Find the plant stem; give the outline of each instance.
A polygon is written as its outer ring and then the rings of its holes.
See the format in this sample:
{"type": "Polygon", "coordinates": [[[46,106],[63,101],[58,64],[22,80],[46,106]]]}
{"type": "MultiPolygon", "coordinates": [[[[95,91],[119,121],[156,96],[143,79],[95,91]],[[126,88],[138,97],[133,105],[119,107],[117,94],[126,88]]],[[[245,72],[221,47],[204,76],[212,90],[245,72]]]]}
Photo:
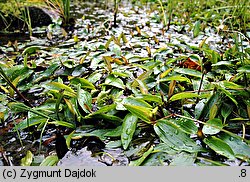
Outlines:
{"type": "Polygon", "coordinates": [[[18,95],[22,98],[24,102],[27,106],[32,107],[32,106],[28,100],[13,84],[4,72],[2,68],[0,66],[0,75],[9,85],[17,94],[18,95]]]}

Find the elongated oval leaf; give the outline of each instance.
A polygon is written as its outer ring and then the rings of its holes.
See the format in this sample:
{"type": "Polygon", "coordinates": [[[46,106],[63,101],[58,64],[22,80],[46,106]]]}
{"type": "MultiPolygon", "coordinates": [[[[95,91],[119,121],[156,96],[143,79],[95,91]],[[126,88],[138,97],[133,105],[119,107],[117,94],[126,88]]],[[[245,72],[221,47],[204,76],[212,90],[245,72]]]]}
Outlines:
{"type": "Polygon", "coordinates": [[[212,136],[207,138],[206,138],[203,140],[204,142],[205,143],[213,150],[217,153],[226,157],[230,159],[235,159],[234,153],[230,146],[227,143],[220,139],[214,136],[212,136]]]}
{"type": "Polygon", "coordinates": [[[77,100],[80,106],[86,113],[90,113],[92,108],[92,97],[90,93],[86,91],[79,88],[78,89],[77,96],[77,100]]]}
{"type": "Polygon", "coordinates": [[[48,124],[53,124],[63,126],[70,128],[75,129],[75,125],[71,123],[63,121],[55,121],[51,122],[48,122],[48,124]]]}
{"type": "Polygon", "coordinates": [[[133,97],[128,97],[124,99],[123,99],[122,103],[124,104],[138,106],[149,108],[152,108],[152,106],[142,99],[137,98],[133,97]]]}
{"type": "MultiPolygon", "coordinates": [[[[145,101],[154,102],[159,103],[157,104],[162,104],[162,99],[160,95],[156,95],[146,94],[139,94],[135,96],[137,97],[135,98],[139,98],[145,101]]],[[[152,107],[151,105],[150,108],[152,107]]]]}
{"type": "Polygon", "coordinates": [[[185,75],[188,75],[201,78],[202,77],[202,73],[196,70],[185,68],[175,68],[174,71],[185,75]]]}
{"type": "Polygon", "coordinates": [[[179,129],[188,134],[196,134],[198,130],[198,128],[194,122],[195,121],[187,119],[181,118],[177,118],[173,119],[170,118],[166,119],[166,120],[172,123],[177,127],[179,127],[179,129]]]}
{"type": "Polygon", "coordinates": [[[145,122],[149,124],[153,123],[152,122],[151,120],[153,115],[151,110],[148,108],[140,106],[136,106],[132,105],[124,104],[124,107],[133,114],[145,122]]]}
{"type": "Polygon", "coordinates": [[[91,82],[84,78],[81,78],[74,77],[70,78],[70,80],[71,84],[78,85],[76,84],[80,83],[82,88],[88,88],[92,90],[96,89],[95,88],[95,87],[91,82]]]}
{"type": "Polygon", "coordinates": [[[169,100],[169,101],[173,101],[178,100],[190,98],[199,97],[199,95],[195,93],[183,92],[179,93],[178,93],[172,96],[169,100]]]}
{"type": "Polygon", "coordinates": [[[112,86],[122,89],[126,88],[125,87],[125,86],[123,82],[120,78],[117,78],[112,75],[109,75],[106,79],[104,84],[100,84],[103,85],[107,85],[112,86]]]}
{"type": "Polygon", "coordinates": [[[153,150],[153,146],[151,146],[143,155],[142,157],[134,161],[131,161],[129,164],[129,166],[140,166],[145,160],[153,150]]]}
{"type": "Polygon", "coordinates": [[[44,87],[49,90],[58,90],[56,91],[64,90],[64,94],[69,96],[71,97],[75,97],[76,95],[75,91],[70,87],[64,84],[57,82],[51,82],[47,84],[44,86],[44,87]]]}
{"type": "Polygon", "coordinates": [[[210,125],[204,125],[202,131],[204,134],[208,134],[212,135],[216,134],[220,132],[221,131],[219,130],[223,128],[222,121],[218,118],[213,118],[215,119],[208,120],[206,123],[210,125]]]}
{"type": "Polygon", "coordinates": [[[229,135],[230,134],[223,133],[221,134],[220,134],[219,138],[225,142],[230,146],[234,153],[236,157],[244,160],[245,159],[250,159],[250,146],[248,145],[240,139],[229,135]]]}
{"type": "Polygon", "coordinates": [[[55,155],[51,155],[53,156],[49,156],[44,159],[40,165],[41,166],[55,166],[58,162],[59,160],[57,156],[55,155]]]}
{"type": "Polygon", "coordinates": [[[186,82],[191,83],[190,79],[182,76],[172,76],[170,77],[164,78],[159,80],[159,82],[163,82],[175,80],[175,81],[186,82]]]}
{"type": "Polygon", "coordinates": [[[198,36],[200,32],[201,28],[201,24],[199,20],[197,22],[196,20],[193,30],[193,36],[194,38],[198,36]]]}
{"type": "Polygon", "coordinates": [[[154,129],[156,133],[163,142],[167,145],[176,150],[183,151],[192,152],[203,151],[203,149],[197,145],[196,144],[192,139],[176,126],[172,123],[165,119],[161,119],[163,120],[159,120],[154,126],[154,129]]]}
{"type": "Polygon", "coordinates": [[[126,150],[128,147],[132,139],[134,132],[135,132],[138,119],[138,117],[130,113],[128,113],[124,119],[122,126],[121,140],[123,148],[126,150]]]}

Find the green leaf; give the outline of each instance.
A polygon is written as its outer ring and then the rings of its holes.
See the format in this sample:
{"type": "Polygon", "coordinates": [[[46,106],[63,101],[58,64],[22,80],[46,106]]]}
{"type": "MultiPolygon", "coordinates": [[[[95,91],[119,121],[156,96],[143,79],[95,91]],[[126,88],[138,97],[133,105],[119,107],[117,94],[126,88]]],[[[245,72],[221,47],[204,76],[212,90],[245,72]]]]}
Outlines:
{"type": "Polygon", "coordinates": [[[123,98],[122,104],[132,105],[144,107],[148,108],[152,108],[152,106],[142,99],[140,99],[137,97],[132,97],[130,96],[128,97],[124,99],[123,98]]]}
{"type": "Polygon", "coordinates": [[[145,122],[149,124],[153,123],[152,122],[151,119],[152,121],[153,114],[151,110],[152,109],[150,109],[146,107],[132,105],[124,104],[124,107],[133,114],[145,122]]]}
{"type": "Polygon", "coordinates": [[[196,20],[193,30],[193,36],[194,38],[198,36],[200,32],[201,28],[201,24],[199,20],[197,22],[196,20]]]}
{"type": "Polygon", "coordinates": [[[173,80],[183,82],[191,83],[190,79],[182,76],[170,76],[172,77],[163,78],[165,79],[160,79],[159,82],[172,81],[173,80]]]}
{"type": "Polygon", "coordinates": [[[107,105],[100,108],[100,109],[93,113],[93,114],[97,114],[106,113],[111,111],[116,108],[116,104],[110,104],[112,105],[107,105]]]}
{"type": "Polygon", "coordinates": [[[165,144],[169,146],[173,149],[181,151],[194,152],[203,151],[203,149],[196,144],[190,137],[181,130],[180,131],[179,127],[170,122],[169,123],[167,119],[161,119],[163,120],[158,120],[158,122],[154,125],[154,129],[156,133],[159,137],[165,144]]]}
{"type": "Polygon", "coordinates": [[[90,93],[86,91],[81,89],[78,87],[77,95],[77,99],[78,103],[83,110],[87,113],[90,113],[92,108],[92,97],[90,93]]]}
{"type": "Polygon", "coordinates": [[[221,108],[221,115],[222,115],[224,119],[224,124],[227,118],[231,113],[233,111],[233,107],[231,105],[224,103],[222,107],[221,108]]]}
{"type": "Polygon", "coordinates": [[[66,141],[67,147],[70,148],[70,146],[71,140],[75,132],[75,130],[74,130],[67,136],[66,141]]]}
{"type": "MultiPolygon", "coordinates": [[[[136,98],[142,99],[142,100],[150,102],[155,102],[159,104],[162,104],[162,100],[161,96],[157,95],[147,94],[139,94],[135,96],[137,97],[136,98]]],[[[151,105],[150,108],[152,107],[151,105]]]]}
{"type": "Polygon", "coordinates": [[[181,118],[177,118],[171,119],[173,118],[169,118],[165,120],[167,120],[167,121],[172,123],[177,127],[184,132],[188,134],[196,134],[198,130],[198,128],[194,122],[195,121],[187,119],[181,118]]]}
{"type": "Polygon", "coordinates": [[[82,88],[87,88],[93,90],[95,90],[95,87],[91,82],[84,78],[73,77],[69,79],[71,83],[71,84],[76,85],[78,85],[80,83],[82,88]]]}
{"type": "Polygon", "coordinates": [[[171,163],[170,162],[169,166],[193,166],[196,159],[196,153],[191,154],[184,152],[179,153],[181,154],[175,155],[175,156],[171,163]]]}
{"type": "Polygon", "coordinates": [[[76,126],[74,126],[76,125],[68,122],[62,121],[51,121],[53,122],[48,122],[48,124],[53,124],[63,126],[70,128],[75,129],[76,126]]]}
{"type": "Polygon", "coordinates": [[[57,82],[51,82],[47,84],[44,86],[47,90],[55,90],[59,92],[60,90],[64,90],[64,94],[71,97],[75,97],[76,95],[75,91],[70,87],[64,84],[57,82]]]}
{"type": "Polygon", "coordinates": [[[130,113],[128,113],[125,117],[123,122],[122,127],[121,139],[122,145],[125,151],[127,149],[131,141],[133,136],[136,129],[138,119],[137,116],[134,115],[130,113]]]}
{"type": "Polygon", "coordinates": [[[223,81],[223,85],[227,88],[232,89],[239,89],[244,88],[244,87],[233,82],[229,81],[223,81]]]}
{"type": "Polygon", "coordinates": [[[210,110],[210,108],[215,104],[220,105],[221,103],[221,96],[220,92],[216,91],[218,92],[216,92],[209,98],[207,102],[203,105],[202,102],[198,105],[197,103],[196,111],[197,115],[196,113],[196,118],[200,120],[208,119],[207,118],[209,114],[210,110]],[[202,109],[198,107],[203,107],[202,109]],[[199,112],[198,110],[199,108],[199,112]]]}
{"type": "Polygon", "coordinates": [[[218,109],[218,108],[217,104],[216,104],[212,105],[212,107],[210,109],[209,114],[209,118],[210,120],[216,117],[218,109]]]}
{"type": "Polygon", "coordinates": [[[219,66],[223,65],[228,66],[233,66],[233,64],[229,61],[220,61],[214,64],[211,65],[214,66],[219,66]]]}
{"type": "MultiPolygon", "coordinates": [[[[117,128],[113,129],[110,131],[104,134],[106,135],[103,136],[112,137],[120,137],[122,132],[122,125],[118,126],[117,128]]],[[[119,141],[121,142],[120,139],[119,141]]]]}
{"type": "Polygon", "coordinates": [[[99,113],[101,114],[96,114],[88,115],[85,117],[83,118],[86,119],[93,118],[97,119],[101,119],[114,124],[117,126],[121,124],[122,123],[122,119],[120,117],[109,114],[105,114],[99,113]]]}
{"type": "Polygon", "coordinates": [[[55,166],[58,162],[59,160],[57,156],[53,155],[51,156],[49,156],[44,159],[40,165],[41,166],[55,166]]]}
{"type": "Polygon", "coordinates": [[[30,166],[33,160],[33,155],[31,151],[29,150],[28,150],[25,157],[21,159],[21,166],[30,166]]]}
{"type": "Polygon", "coordinates": [[[223,133],[218,137],[230,146],[233,151],[233,153],[236,155],[234,156],[243,160],[246,159],[250,159],[250,146],[248,145],[240,139],[229,135],[230,134],[223,133]]]}
{"type": "Polygon", "coordinates": [[[250,65],[247,65],[243,66],[239,68],[238,69],[237,71],[241,73],[244,72],[244,73],[248,73],[249,75],[250,71],[250,65]]]}
{"type": "Polygon", "coordinates": [[[113,75],[109,75],[106,79],[104,84],[100,84],[104,86],[107,85],[112,86],[122,89],[126,88],[125,87],[125,86],[123,82],[120,78],[114,77],[113,75]]]}
{"type": "Polygon", "coordinates": [[[207,138],[206,138],[203,140],[205,144],[206,144],[213,150],[217,153],[226,157],[230,159],[235,159],[234,153],[232,149],[227,143],[220,139],[214,136],[212,136],[207,138]]]}
{"type": "Polygon", "coordinates": [[[182,93],[178,93],[172,96],[169,100],[169,101],[173,101],[177,100],[186,99],[190,98],[199,97],[199,95],[195,93],[185,92],[180,92],[182,93]]]}
{"type": "Polygon", "coordinates": [[[185,68],[175,68],[174,71],[185,75],[188,75],[200,78],[202,78],[202,73],[196,70],[185,68]]]}
{"type": "Polygon", "coordinates": [[[121,141],[122,140],[118,140],[114,141],[111,141],[106,144],[105,148],[111,149],[116,148],[120,148],[122,146],[121,141]]]}
{"type": "Polygon", "coordinates": [[[31,46],[26,48],[25,48],[23,52],[22,51],[22,55],[28,54],[28,55],[36,53],[36,51],[42,49],[46,47],[40,46],[31,46]]]}
{"type": "Polygon", "coordinates": [[[223,128],[222,121],[218,118],[213,118],[215,119],[208,120],[206,123],[210,125],[204,125],[202,129],[202,131],[204,134],[208,134],[213,135],[219,133],[222,128],[223,128]]]}
{"type": "Polygon", "coordinates": [[[22,121],[17,124],[17,129],[22,130],[29,127],[43,123],[45,123],[47,120],[47,118],[45,118],[37,116],[37,117],[28,118],[22,121]]]}
{"type": "Polygon", "coordinates": [[[145,160],[152,152],[153,150],[153,146],[151,146],[143,155],[142,157],[134,161],[131,161],[129,164],[129,166],[140,166],[145,160]]]}
{"type": "Polygon", "coordinates": [[[220,86],[220,90],[229,98],[234,102],[237,107],[238,103],[235,98],[232,94],[233,93],[231,93],[227,90],[221,87],[220,86]]]}

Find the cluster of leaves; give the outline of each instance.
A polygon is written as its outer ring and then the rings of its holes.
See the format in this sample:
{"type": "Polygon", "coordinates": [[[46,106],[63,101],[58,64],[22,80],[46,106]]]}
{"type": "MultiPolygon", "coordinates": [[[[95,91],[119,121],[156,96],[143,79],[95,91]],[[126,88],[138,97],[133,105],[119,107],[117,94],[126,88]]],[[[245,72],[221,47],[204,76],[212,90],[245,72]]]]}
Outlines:
{"type": "Polygon", "coordinates": [[[149,2],[154,2],[158,8],[161,3],[164,7],[163,11],[161,7],[159,10],[161,13],[159,21],[162,20],[166,22],[172,19],[171,24],[180,24],[178,23],[192,24],[193,20],[201,21],[204,28],[208,26],[226,30],[230,29],[231,30],[238,30],[242,31],[246,33],[249,26],[249,21],[250,15],[249,9],[250,3],[246,0],[242,0],[232,1],[234,0],[222,1],[215,0],[207,1],[188,1],[178,0],[174,1],[160,0],[141,0],[142,3],[149,2]]]}
{"type": "MultiPolygon", "coordinates": [[[[73,138],[88,136],[96,136],[108,143],[106,147],[113,148],[122,147],[127,155],[131,160],[130,165],[224,165],[228,160],[249,163],[250,151],[248,130],[249,131],[250,104],[249,95],[249,67],[250,49],[241,34],[226,34],[225,41],[229,41],[230,45],[222,44],[223,50],[212,49],[205,35],[194,25],[193,36],[197,33],[200,43],[195,45],[180,39],[173,32],[173,37],[161,31],[155,32],[149,30],[154,26],[146,22],[143,27],[133,26],[127,30],[114,29],[110,30],[103,25],[93,30],[88,27],[79,30],[77,35],[55,47],[40,45],[39,41],[27,44],[25,48],[19,45],[18,49],[22,50],[21,54],[13,58],[6,56],[1,58],[2,77],[7,76],[13,85],[7,84],[5,79],[0,80],[1,86],[1,119],[3,123],[20,120],[15,126],[15,131],[22,131],[31,127],[41,132],[41,138],[46,129],[56,126],[62,128],[70,128],[73,132],[66,137],[68,143],[73,138]],[[19,99],[15,94],[13,86],[25,95],[30,104],[25,104],[20,101],[14,101],[19,99]],[[218,157],[223,157],[219,162],[218,157]]],[[[12,47],[1,47],[6,54],[12,47]]],[[[181,31],[186,34],[192,38],[192,33],[181,31]]],[[[79,20],[80,25],[83,20],[79,20]]]]}

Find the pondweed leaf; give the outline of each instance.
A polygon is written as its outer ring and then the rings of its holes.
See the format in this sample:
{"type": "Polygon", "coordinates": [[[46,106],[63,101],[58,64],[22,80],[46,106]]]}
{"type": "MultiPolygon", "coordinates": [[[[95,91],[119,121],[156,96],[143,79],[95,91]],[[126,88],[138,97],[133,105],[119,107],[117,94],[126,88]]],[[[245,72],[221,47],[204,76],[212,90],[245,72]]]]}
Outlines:
{"type": "Polygon", "coordinates": [[[51,121],[53,122],[48,122],[48,124],[52,124],[62,126],[69,128],[75,129],[76,125],[75,127],[75,124],[63,121],[51,121]]]}
{"type": "Polygon", "coordinates": [[[182,76],[171,76],[169,77],[163,78],[159,80],[159,82],[163,82],[175,80],[176,81],[184,82],[191,83],[190,79],[182,76]]]}
{"type": "Polygon", "coordinates": [[[128,97],[124,99],[123,98],[122,104],[125,104],[139,106],[148,108],[152,108],[152,106],[143,99],[136,97],[128,96],[130,97],[128,97]]]}
{"type": "Polygon", "coordinates": [[[169,165],[170,166],[193,166],[196,159],[196,155],[198,154],[195,153],[191,154],[184,152],[182,152],[176,155],[175,156],[172,161],[169,165]]]}
{"type": "Polygon", "coordinates": [[[25,157],[21,159],[21,166],[30,166],[33,160],[33,155],[31,151],[29,150],[28,150],[25,157]]]}
{"type": "Polygon", "coordinates": [[[239,68],[238,69],[237,71],[241,73],[242,72],[248,73],[249,75],[250,71],[250,66],[248,65],[244,65],[246,66],[243,66],[239,68]]]}
{"type": "Polygon", "coordinates": [[[153,146],[151,146],[143,155],[142,157],[134,161],[131,161],[129,164],[129,166],[140,166],[145,160],[152,152],[153,150],[153,146]]]}
{"type": "Polygon", "coordinates": [[[40,165],[41,166],[55,166],[58,162],[59,160],[57,156],[55,155],[50,155],[52,156],[47,156],[42,162],[40,165]]]}
{"type": "Polygon", "coordinates": [[[86,88],[88,89],[95,90],[95,87],[91,82],[84,78],[73,77],[69,77],[70,83],[74,85],[78,85],[80,83],[82,88],[86,88]]]}
{"type": "Polygon", "coordinates": [[[199,20],[197,22],[196,20],[193,30],[193,34],[194,38],[198,36],[200,32],[201,28],[201,24],[199,20]]]}
{"type": "Polygon", "coordinates": [[[160,119],[162,120],[158,120],[156,124],[154,125],[154,129],[156,133],[163,142],[170,147],[176,150],[181,151],[185,151],[193,153],[194,152],[203,151],[204,149],[196,144],[188,135],[181,130],[180,130],[179,126],[177,126],[171,122],[170,122],[166,119],[160,119]]]}
{"type": "Polygon", "coordinates": [[[239,158],[243,160],[249,160],[250,158],[250,146],[248,145],[240,139],[229,135],[230,134],[223,133],[219,135],[219,138],[229,145],[230,146],[232,150],[235,155],[235,157],[239,158]]]}
{"type": "Polygon", "coordinates": [[[221,129],[223,128],[222,121],[218,118],[215,118],[208,120],[206,123],[210,125],[204,125],[202,129],[202,131],[204,134],[208,134],[212,135],[216,134],[220,132],[220,128],[221,129]],[[214,126],[216,127],[213,127],[214,126]]]}
{"type": "Polygon", "coordinates": [[[211,137],[208,137],[203,140],[204,142],[205,143],[213,150],[217,153],[226,157],[230,159],[235,159],[235,155],[231,147],[224,141],[214,136],[209,136],[211,137]]]}
{"type": "Polygon", "coordinates": [[[177,127],[184,132],[188,134],[196,134],[198,130],[198,128],[196,124],[195,124],[193,120],[186,119],[182,118],[178,118],[172,119],[173,118],[169,118],[165,120],[167,120],[167,121],[172,123],[173,124],[177,127]]]}
{"type": "MultiPolygon", "coordinates": [[[[138,98],[148,102],[154,102],[160,104],[162,104],[162,100],[160,95],[145,94],[140,94],[136,95],[135,99],[136,99],[138,98]]],[[[152,108],[151,104],[149,107],[152,108]]]]}
{"type": "Polygon", "coordinates": [[[105,85],[109,86],[118,87],[116,88],[124,89],[125,87],[124,83],[123,83],[122,79],[116,77],[112,75],[109,75],[106,79],[104,83],[100,85],[107,86],[105,85]]]}
{"type": "Polygon", "coordinates": [[[138,119],[137,116],[134,115],[130,113],[128,113],[125,117],[123,122],[122,127],[121,139],[122,145],[125,150],[127,149],[132,139],[134,133],[136,129],[138,119]]]}
{"type": "Polygon", "coordinates": [[[78,103],[83,110],[87,113],[91,113],[92,111],[91,112],[92,106],[92,97],[90,93],[78,87],[77,95],[77,99],[78,103]]]}
{"type": "Polygon", "coordinates": [[[23,52],[22,53],[23,55],[28,54],[28,55],[36,53],[36,51],[41,49],[45,49],[47,47],[41,46],[31,46],[26,48],[25,48],[23,52]]]}
{"type": "Polygon", "coordinates": [[[152,124],[153,115],[152,110],[146,107],[133,105],[124,104],[124,107],[133,114],[145,122],[149,124],[152,124]]]}
{"type": "Polygon", "coordinates": [[[70,87],[62,83],[56,82],[51,82],[43,86],[49,91],[52,90],[56,90],[58,93],[60,90],[64,90],[64,94],[71,97],[75,97],[76,95],[75,91],[70,87]]]}
{"type": "Polygon", "coordinates": [[[185,92],[180,92],[182,93],[178,93],[172,96],[172,98],[171,96],[169,100],[170,102],[173,101],[184,99],[192,98],[199,97],[199,95],[195,93],[185,92]]]}
{"type": "Polygon", "coordinates": [[[182,74],[196,77],[201,78],[202,78],[202,73],[199,71],[187,68],[175,68],[174,71],[182,74]]]}

